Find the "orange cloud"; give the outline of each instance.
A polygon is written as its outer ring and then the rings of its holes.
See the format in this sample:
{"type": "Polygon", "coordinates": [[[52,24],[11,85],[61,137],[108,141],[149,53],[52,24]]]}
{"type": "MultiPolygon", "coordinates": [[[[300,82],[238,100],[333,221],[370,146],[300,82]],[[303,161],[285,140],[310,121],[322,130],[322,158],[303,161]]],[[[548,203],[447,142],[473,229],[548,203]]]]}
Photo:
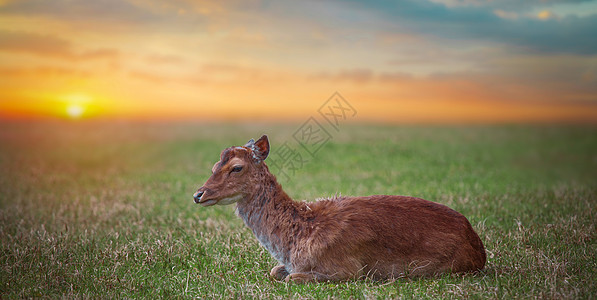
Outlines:
{"type": "Polygon", "coordinates": [[[50,36],[20,32],[0,31],[0,42],[3,46],[0,50],[5,51],[24,52],[33,54],[53,56],[69,58],[72,54],[70,49],[70,45],[66,40],[50,36]]]}
{"type": "Polygon", "coordinates": [[[548,10],[543,10],[538,13],[537,14],[537,18],[541,20],[545,20],[552,19],[556,18],[556,15],[552,12],[548,10]]]}
{"type": "Polygon", "coordinates": [[[514,20],[518,19],[519,15],[515,12],[511,12],[500,9],[495,9],[493,12],[495,15],[503,19],[514,20]]]}

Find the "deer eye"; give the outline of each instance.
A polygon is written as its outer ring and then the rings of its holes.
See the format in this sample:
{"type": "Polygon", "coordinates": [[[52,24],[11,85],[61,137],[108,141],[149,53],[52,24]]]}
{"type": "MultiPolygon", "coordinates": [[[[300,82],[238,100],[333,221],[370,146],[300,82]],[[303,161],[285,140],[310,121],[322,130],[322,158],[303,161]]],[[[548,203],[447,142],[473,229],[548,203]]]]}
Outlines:
{"type": "Polygon", "coordinates": [[[241,171],[243,167],[241,166],[234,166],[231,171],[232,172],[239,172],[241,171]]]}

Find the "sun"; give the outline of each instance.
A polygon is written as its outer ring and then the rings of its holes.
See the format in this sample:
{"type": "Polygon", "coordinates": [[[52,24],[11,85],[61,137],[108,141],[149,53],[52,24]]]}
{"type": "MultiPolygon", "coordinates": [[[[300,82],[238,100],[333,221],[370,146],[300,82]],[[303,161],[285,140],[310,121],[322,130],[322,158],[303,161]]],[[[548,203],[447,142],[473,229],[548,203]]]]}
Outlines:
{"type": "Polygon", "coordinates": [[[87,113],[89,105],[93,98],[85,94],[69,94],[61,97],[65,104],[65,108],[64,112],[68,118],[73,119],[79,119],[83,117],[87,113]]]}
{"type": "Polygon", "coordinates": [[[73,119],[77,119],[81,117],[83,114],[85,110],[84,107],[79,104],[71,104],[67,106],[66,111],[67,115],[71,118],[73,119]]]}

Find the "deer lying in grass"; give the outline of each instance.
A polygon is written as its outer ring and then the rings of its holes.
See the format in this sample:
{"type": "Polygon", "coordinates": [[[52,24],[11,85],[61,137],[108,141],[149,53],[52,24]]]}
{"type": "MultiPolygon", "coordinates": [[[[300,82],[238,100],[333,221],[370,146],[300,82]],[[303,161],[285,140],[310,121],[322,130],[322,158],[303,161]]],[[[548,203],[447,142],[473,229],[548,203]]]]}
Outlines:
{"type": "Polygon", "coordinates": [[[194,195],[194,201],[202,206],[236,204],[237,213],[254,233],[259,241],[280,264],[271,270],[271,276],[276,279],[297,282],[324,281],[338,281],[366,276],[376,279],[389,279],[407,276],[436,275],[441,273],[478,271],[484,267],[486,256],[482,242],[465,217],[459,213],[443,205],[414,197],[381,195],[364,197],[337,197],[312,203],[293,201],[284,191],[264,162],[270,150],[268,138],[264,135],[256,143],[252,140],[242,147],[231,147],[222,151],[220,159],[213,167],[211,177],[194,195]]]}

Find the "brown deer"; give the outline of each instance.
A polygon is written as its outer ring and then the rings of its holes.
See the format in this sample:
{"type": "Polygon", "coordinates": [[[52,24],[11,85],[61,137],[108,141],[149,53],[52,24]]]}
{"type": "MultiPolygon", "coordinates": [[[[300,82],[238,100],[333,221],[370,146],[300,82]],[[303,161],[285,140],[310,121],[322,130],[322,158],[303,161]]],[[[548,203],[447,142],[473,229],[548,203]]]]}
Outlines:
{"type": "Polygon", "coordinates": [[[259,241],[280,264],[271,270],[271,276],[278,280],[298,282],[347,280],[364,276],[376,279],[390,279],[407,276],[423,276],[451,272],[471,272],[483,269],[486,259],[484,246],[466,218],[461,214],[443,205],[414,197],[381,195],[362,197],[335,197],[310,203],[293,201],[284,191],[264,162],[270,150],[268,138],[265,134],[257,141],[251,140],[242,147],[230,147],[221,152],[220,159],[212,168],[212,175],[194,195],[194,201],[202,206],[236,204],[236,212],[254,233],[259,241]]]}

